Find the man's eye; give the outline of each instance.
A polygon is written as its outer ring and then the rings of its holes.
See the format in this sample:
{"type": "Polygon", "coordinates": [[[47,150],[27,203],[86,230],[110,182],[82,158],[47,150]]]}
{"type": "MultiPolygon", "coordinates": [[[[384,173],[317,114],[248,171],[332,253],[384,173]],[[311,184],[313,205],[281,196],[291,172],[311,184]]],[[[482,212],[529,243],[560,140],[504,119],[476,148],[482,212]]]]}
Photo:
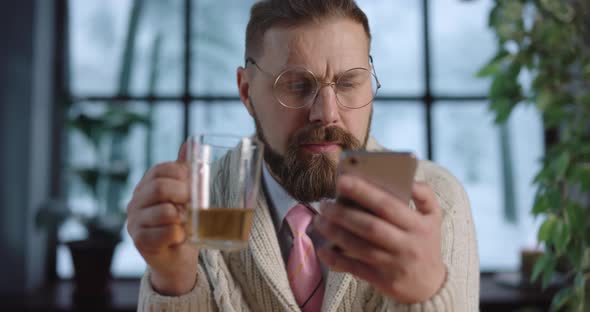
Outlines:
{"type": "Polygon", "coordinates": [[[311,91],[312,90],[312,86],[310,82],[308,81],[293,81],[295,82],[291,82],[288,86],[288,88],[290,92],[301,93],[307,93],[311,91]]]}
{"type": "Polygon", "coordinates": [[[347,81],[342,81],[338,82],[338,86],[337,84],[338,89],[344,90],[348,90],[353,89],[358,86],[358,83],[355,82],[351,80],[347,81]]]}

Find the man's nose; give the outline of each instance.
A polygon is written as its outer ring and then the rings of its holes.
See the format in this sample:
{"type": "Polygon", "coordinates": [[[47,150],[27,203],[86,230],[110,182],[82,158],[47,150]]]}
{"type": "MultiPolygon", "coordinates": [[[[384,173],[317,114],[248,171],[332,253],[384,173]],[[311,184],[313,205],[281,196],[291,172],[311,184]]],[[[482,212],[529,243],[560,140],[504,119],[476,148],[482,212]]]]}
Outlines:
{"type": "Polygon", "coordinates": [[[337,97],[334,89],[332,84],[323,84],[320,88],[314,102],[311,107],[310,112],[310,122],[314,123],[318,122],[325,126],[338,123],[340,119],[339,111],[339,107],[337,101],[337,97]]]}

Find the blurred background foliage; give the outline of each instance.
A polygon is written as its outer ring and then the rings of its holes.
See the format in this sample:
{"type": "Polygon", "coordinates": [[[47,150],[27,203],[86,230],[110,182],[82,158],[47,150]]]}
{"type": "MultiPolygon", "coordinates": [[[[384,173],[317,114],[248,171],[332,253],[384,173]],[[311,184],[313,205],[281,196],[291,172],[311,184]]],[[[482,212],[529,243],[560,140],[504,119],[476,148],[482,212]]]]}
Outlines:
{"type": "Polygon", "coordinates": [[[515,107],[522,105],[534,105],[541,113],[548,141],[542,167],[534,180],[537,190],[532,214],[542,218],[543,222],[538,231],[538,242],[544,246],[544,254],[537,262],[533,271],[533,279],[542,278],[544,287],[548,285],[556,271],[565,274],[568,284],[553,298],[552,309],[584,312],[590,309],[590,128],[590,0],[496,0],[489,17],[489,24],[496,34],[498,51],[491,61],[481,69],[479,75],[492,78],[489,94],[496,122],[504,125],[515,107]]]}

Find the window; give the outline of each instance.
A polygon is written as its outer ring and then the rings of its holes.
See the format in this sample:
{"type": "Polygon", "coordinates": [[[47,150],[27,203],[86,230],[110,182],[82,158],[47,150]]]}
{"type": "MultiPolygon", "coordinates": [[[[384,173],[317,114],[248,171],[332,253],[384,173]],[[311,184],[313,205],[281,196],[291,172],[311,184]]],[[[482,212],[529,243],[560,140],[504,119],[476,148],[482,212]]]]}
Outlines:
{"type": "MultiPolygon", "coordinates": [[[[482,270],[517,269],[519,249],[535,243],[535,222],[528,214],[534,192],[531,182],[543,150],[541,121],[534,108],[517,110],[506,127],[495,126],[487,107],[487,81],[475,78],[474,73],[495,51],[494,37],[487,27],[487,18],[493,0],[467,1],[452,0],[420,1],[392,0],[358,0],[369,17],[374,38],[372,49],[376,69],[383,86],[375,105],[372,133],[384,145],[393,149],[414,151],[420,158],[433,160],[451,170],[464,185],[470,197],[477,231],[482,270]]],[[[253,133],[254,124],[238,99],[235,78],[235,68],[243,64],[244,33],[252,1],[212,0],[104,0],[100,1],[64,0],[67,5],[66,24],[65,68],[59,68],[67,73],[67,98],[76,109],[103,110],[116,106],[123,106],[150,117],[151,128],[134,126],[130,129],[129,142],[124,148],[129,158],[130,175],[120,202],[123,208],[134,186],[148,167],[158,162],[174,160],[180,143],[189,133],[210,132],[253,133]]],[[[113,275],[120,277],[140,276],[146,268],[125,230],[125,239],[117,248],[113,265],[113,275]]],[[[69,133],[68,163],[85,164],[96,160],[84,138],[75,133],[69,133]]],[[[69,203],[81,212],[96,209],[77,179],[64,172],[68,178],[67,191],[69,203]]],[[[57,275],[64,278],[73,275],[67,248],[58,247],[57,275]]],[[[66,240],[79,237],[82,230],[72,222],[61,227],[60,238],[66,240]]]]}

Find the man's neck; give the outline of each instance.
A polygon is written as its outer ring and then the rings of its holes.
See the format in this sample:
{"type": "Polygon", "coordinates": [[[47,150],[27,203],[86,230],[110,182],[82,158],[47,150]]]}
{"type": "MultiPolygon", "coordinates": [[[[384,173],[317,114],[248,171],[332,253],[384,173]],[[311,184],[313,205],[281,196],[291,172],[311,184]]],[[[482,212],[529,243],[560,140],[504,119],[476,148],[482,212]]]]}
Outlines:
{"type": "Polygon", "coordinates": [[[274,180],[280,185],[284,188],[284,186],[281,180],[272,170],[269,164],[265,161],[264,160],[264,165],[267,171],[274,180]]]}

